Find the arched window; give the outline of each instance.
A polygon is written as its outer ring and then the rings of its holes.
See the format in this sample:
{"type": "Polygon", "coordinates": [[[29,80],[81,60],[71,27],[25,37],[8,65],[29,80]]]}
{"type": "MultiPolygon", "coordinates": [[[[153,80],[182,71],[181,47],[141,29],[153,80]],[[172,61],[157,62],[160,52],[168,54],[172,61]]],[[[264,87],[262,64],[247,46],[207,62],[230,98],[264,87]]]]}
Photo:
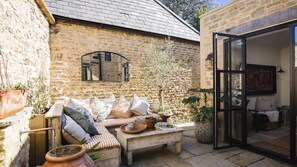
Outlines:
{"type": "Polygon", "coordinates": [[[82,56],[82,80],[85,81],[108,81],[112,82],[129,81],[129,63],[128,59],[116,53],[101,51],[97,51],[99,52],[93,52],[82,56]]]}

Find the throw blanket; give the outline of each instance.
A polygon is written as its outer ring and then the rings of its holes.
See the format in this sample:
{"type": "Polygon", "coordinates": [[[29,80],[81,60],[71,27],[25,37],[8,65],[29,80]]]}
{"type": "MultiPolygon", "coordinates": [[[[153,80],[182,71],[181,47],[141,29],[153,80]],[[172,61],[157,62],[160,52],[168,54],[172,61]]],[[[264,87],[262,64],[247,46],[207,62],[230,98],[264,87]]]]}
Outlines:
{"type": "Polygon", "coordinates": [[[266,117],[268,117],[270,122],[278,122],[279,120],[279,111],[261,111],[259,112],[257,113],[259,114],[263,114],[268,116],[266,117]]]}

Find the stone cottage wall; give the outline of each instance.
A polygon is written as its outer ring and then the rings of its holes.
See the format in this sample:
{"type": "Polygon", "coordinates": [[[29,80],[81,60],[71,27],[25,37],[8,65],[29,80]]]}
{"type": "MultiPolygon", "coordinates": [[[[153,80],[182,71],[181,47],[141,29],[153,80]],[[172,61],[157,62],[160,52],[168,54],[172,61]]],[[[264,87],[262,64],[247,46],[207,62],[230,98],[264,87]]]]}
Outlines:
{"type": "MultiPolygon", "coordinates": [[[[49,77],[50,56],[49,43],[49,24],[42,12],[34,0],[5,0],[0,2],[0,47],[4,61],[7,62],[7,74],[9,77],[10,84],[13,85],[20,82],[24,84],[27,84],[28,79],[38,76],[40,72],[44,72],[48,79],[49,77]]],[[[3,77],[3,64],[1,64],[2,75],[3,77]]]]}
{"type": "MultiPolygon", "coordinates": [[[[265,28],[286,22],[290,21],[289,20],[282,19],[287,15],[293,14],[291,12],[296,12],[297,9],[295,8],[283,13],[276,13],[286,9],[296,7],[297,1],[295,0],[234,0],[233,2],[227,5],[209,12],[203,15],[200,20],[201,26],[201,57],[200,61],[201,75],[201,87],[212,87],[212,66],[209,62],[205,62],[207,55],[212,52],[212,32],[221,32],[233,34],[243,34],[248,32],[257,30],[265,28]],[[266,17],[265,21],[261,21],[252,23],[248,25],[247,23],[249,23],[255,20],[264,18],[266,17]],[[237,32],[231,30],[239,25],[243,25],[245,24],[248,26],[237,28],[237,32]],[[274,20],[283,20],[283,22],[274,23],[274,20]],[[273,14],[276,14],[269,18],[267,18],[273,14]]],[[[297,18],[291,18],[292,21],[297,19],[297,18]]]]}
{"type": "MultiPolygon", "coordinates": [[[[155,37],[150,35],[118,28],[108,27],[101,25],[67,20],[58,18],[56,25],[51,27],[50,41],[51,55],[51,83],[54,89],[52,96],[55,98],[66,96],[78,98],[88,98],[96,96],[100,98],[107,97],[112,93],[118,98],[121,94],[129,99],[134,93],[141,97],[147,97],[151,105],[155,104],[158,100],[158,90],[148,89],[140,84],[143,79],[140,67],[142,60],[150,58],[145,56],[145,52],[152,40],[161,45],[165,41],[165,37],[155,37]],[[131,64],[130,73],[130,82],[124,82],[81,81],[81,56],[94,51],[108,51],[117,53],[129,59],[131,64]]],[[[180,89],[176,91],[167,92],[166,100],[172,109],[179,112],[180,119],[188,119],[188,115],[181,111],[185,108],[181,101],[184,96],[187,89],[193,86],[199,86],[199,43],[197,42],[175,40],[174,54],[177,61],[181,60],[183,65],[187,67],[190,71],[186,76],[182,76],[183,80],[187,80],[187,86],[180,85],[180,89]]]]}

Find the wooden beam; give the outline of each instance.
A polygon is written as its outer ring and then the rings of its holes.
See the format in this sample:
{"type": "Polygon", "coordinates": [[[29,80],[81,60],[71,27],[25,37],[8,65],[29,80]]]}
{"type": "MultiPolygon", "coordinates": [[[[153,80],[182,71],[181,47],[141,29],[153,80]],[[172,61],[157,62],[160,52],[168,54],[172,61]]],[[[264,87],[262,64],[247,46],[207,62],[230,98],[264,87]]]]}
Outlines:
{"type": "Polygon", "coordinates": [[[49,23],[49,24],[53,24],[51,25],[55,24],[55,20],[53,16],[48,9],[44,1],[45,0],[35,0],[35,1],[42,12],[45,16],[49,23]]]}

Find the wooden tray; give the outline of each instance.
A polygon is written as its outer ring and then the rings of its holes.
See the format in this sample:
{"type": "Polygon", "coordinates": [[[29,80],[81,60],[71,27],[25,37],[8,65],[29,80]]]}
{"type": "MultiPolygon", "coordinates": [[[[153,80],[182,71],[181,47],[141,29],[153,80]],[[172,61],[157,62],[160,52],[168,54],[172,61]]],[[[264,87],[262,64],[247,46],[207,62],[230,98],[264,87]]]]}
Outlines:
{"type": "Polygon", "coordinates": [[[129,125],[128,124],[124,124],[120,126],[121,131],[125,133],[131,134],[135,134],[140,133],[146,129],[147,125],[139,123],[133,123],[133,128],[135,129],[127,131],[125,130],[125,126],[129,125]]]}

